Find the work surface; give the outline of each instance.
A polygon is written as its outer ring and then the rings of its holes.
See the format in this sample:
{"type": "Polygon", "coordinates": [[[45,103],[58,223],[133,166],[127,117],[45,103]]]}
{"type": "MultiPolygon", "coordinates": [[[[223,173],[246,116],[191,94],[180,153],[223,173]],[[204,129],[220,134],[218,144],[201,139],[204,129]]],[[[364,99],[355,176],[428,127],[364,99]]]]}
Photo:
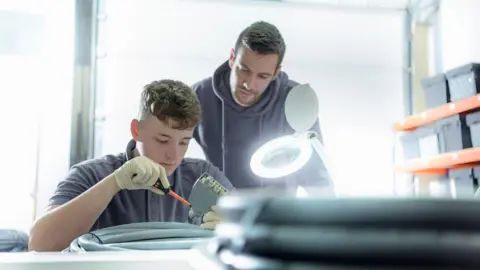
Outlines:
{"type": "Polygon", "coordinates": [[[170,269],[181,270],[204,269],[212,269],[202,257],[198,253],[193,250],[168,250],[164,251],[140,251],[118,252],[108,252],[70,253],[35,253],[31,252],[25,253],[0,253],[0,270],[6,269],[11,270],[44,270],[66,270],[94,269],[111,270],[152,269],[170,269]],[[196,268],[191,267],[191,260],[195,261],[196,268]]]}

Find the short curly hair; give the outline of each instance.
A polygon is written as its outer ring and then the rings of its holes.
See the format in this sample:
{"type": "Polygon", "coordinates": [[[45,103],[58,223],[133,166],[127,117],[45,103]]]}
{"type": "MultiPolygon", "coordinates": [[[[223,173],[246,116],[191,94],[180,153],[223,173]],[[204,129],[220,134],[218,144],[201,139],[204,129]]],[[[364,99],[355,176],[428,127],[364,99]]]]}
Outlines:
{"type": "Polygon", "coordinates": [[[140,120],[145,119],[148,115],[152,115],[161,121],[176,129],[182,130],[194,128],[198,125],[201,117],[201,107],[198,98],[192,89],[183,82],[175,80],[166,79],[151,82],[144,87],[141,97],[141,103],[139,115],[140,120]]]}

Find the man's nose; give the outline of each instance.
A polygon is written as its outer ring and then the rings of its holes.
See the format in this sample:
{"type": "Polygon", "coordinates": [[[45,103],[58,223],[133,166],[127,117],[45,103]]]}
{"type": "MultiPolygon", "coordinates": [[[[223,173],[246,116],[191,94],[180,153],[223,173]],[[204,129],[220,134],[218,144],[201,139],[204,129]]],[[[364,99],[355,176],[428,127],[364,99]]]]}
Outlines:
{"type": "Polygon", "coordinates": [[[256,89],[255,88],[255,77],[251,75],[246,77],[244,83],[244,87],[248,90],[256,89]]]}
{"type": "Polygon", "coordinates": [[[169,147],[169,148],[166,152],[166,156],[168,160],[172,160],[170,161],[176,160],[177,156],[177,151],[176,147],[169,147]]]}

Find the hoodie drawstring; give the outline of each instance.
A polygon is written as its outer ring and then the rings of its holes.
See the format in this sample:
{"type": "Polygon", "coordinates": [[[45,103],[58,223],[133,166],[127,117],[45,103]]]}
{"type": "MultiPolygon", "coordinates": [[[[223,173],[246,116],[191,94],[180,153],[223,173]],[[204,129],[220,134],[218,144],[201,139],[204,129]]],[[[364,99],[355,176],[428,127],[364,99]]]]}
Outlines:
{"type": "MultiPolygon", "coordinates": [[[[264,141],[261,139],[263,134],[262,135],[263,129],[263,121],[264,115],[262,115],[264,114],[260,115],[258,131],[258,137],[259,141],[264,141]]],[[[264,180],[261,178],[259,178],[260,182],[260,185],[263,189],[264,185],[264,180]]],[[[261,147],[263,145],[260,145],[257,147],[261,147]]]]}
{"type": "Polygon", "coordinates": [[[224,101],[225,100],[221,99],[222,107],[222,114],[221,119],[222,117],[222,124],[221,122],[222,128],[222,139],[221,143],[222,153],[222,171],[226,176],[226,168],[225,161],[226,151],[225,146],[226,148],[225,135],[226,124],[225,121],[225,106],[224,101]]]}

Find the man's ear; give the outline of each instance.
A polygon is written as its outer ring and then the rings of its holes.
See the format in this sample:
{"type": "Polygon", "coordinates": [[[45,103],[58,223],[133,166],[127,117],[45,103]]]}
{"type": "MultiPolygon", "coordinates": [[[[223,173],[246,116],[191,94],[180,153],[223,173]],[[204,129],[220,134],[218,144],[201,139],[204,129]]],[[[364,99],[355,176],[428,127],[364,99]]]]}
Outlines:
{"type": "Polygon", "coordinates": [[[235,58],[235,49],[232,48],[230,52],[229,61],[229,67],[231,68],[233,67],[233,63],[235,58]]]}
{"type": "Polygon", "coordinates": [[[139,129],[140,123],[137,119],[133,119],[131,122],[131,124],[130,128],[132,137],[135,141],[139,141],[139,129]]]}
{"type": "Polygon", "coordinates": [[[278,66],[275,71],[273,78],[274,81],[280,72],[281,70],[281,68],[282,67],[278,66]]]}

